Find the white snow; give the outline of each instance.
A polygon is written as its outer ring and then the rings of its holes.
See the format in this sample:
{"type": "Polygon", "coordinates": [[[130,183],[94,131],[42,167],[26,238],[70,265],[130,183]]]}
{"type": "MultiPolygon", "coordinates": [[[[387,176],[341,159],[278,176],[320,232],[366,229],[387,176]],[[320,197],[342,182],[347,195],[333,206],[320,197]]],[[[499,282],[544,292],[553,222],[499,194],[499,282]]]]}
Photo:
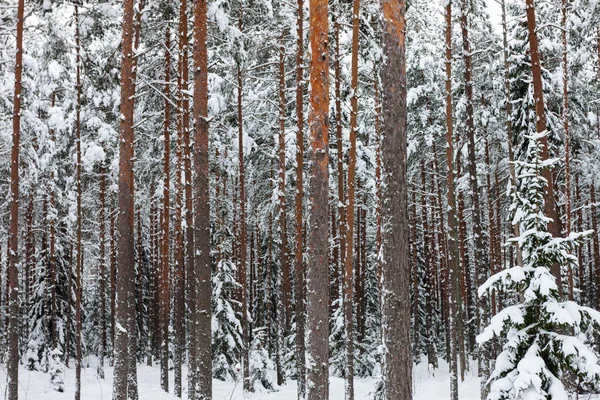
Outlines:
{"type": "MultiPolygon", "coordinates": [[[[75,383],[75,371],[71,362],[71,368],[66,369],[65,380],[65,391],[61,393],[53,391],[48,374],[42,372],[30,371],[23,367],[19,370],[19,400],[70,400],[74,397],[75,383]]],[[[440,360],[440,369],[433,371],[435,376],[429,376],[426,360],[415,366],[413,377],[414,400],[449,400],[449,376],[447,364],[440,360]]],[[[296,381],[290,381],[276,392],[270,393],[251,393],[243,395],[241,382],[225,382],[213,380],[213,400],[292,400],[296,398],[296,381]]],[[[105,380],[100,379],[96,372],[96,359],[84,359],[84,364],[89,367],[82,370],[82,400],[112,400],[113,367],[105,367],[105,380]]],[[[158,366],[150,367],[138,363],[138,383],[140,399],[165,400],[173,400],[177,399],[173,394],[173,372],[170,373],[170,394],[164,393],[160,387],[160,370],[158,366]]],[[[476,363],[471,361],[471,371],[466,373],[465,381],[459,384],[460,400],[479,400],[479,380],[476,376],[476,363]]],[[[355,381],[355,400],[372,399],[376,379],[357,379],[355,381]]],[[[340,378],[330,377],[330,400],[342,400],[344,396],[344,380],[340,378]]],[[[5,393],[6,385],[6,365],[0,364],[0,393],[5,393]]],[[[183,399],[187,399],[187,383],[183,382],[183,399]]],[[[183,371],[184,381],[187,374],[185,365],[183,371]]]]}

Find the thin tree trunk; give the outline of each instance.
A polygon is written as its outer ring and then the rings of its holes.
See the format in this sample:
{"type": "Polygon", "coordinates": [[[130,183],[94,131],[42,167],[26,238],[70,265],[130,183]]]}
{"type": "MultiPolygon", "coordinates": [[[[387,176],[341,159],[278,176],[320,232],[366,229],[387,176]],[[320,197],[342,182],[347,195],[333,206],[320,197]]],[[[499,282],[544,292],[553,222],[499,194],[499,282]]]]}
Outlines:
{"type": "Polygon", "coordinates": [[[452,98],[452,1],[448,0],[445,10],[446,29],[445,33],[446,41],[446,125],[446,151],[448,204],[447,208],[448,222],[448,261],[445,276],[447,290],[448,312],[448,329],[450,333],[449,341],[450,361],[450,380],[451,400],[458,400],[458,379],[456,334],[460,318],[457,314],[460,306],[457,296],[457,284],[458,272],[457,265],[458,251],[456,237],[457,226],[453,161],[454,163],[453,126],[452,115],[453,111],[452,98]]]}
{"type": "Polygon", "coordinates": [[[184,56],[186,49],[182,31],[183,27],[182,21],[185,17],[185,2],[181,2],[180,7],[179,36],[178,43],[178,64],[177,117],[177,149],[176,154],[177,164],[175,176],[176,196],[175,229],[175,254],[174,291],[174,353],[173,357],[174,369],[174,392],[176,397],[182,397],[182,367],[184,355],[185,337],[184,323],[185,303],[185,269],[183,219],[183,210],[184,192],[183,183],[185,179],[183,140],[185,128],[184,116],[187,110],[184,106],[184,98],[183,63],[187,61],[184,56]]]}
{"type": "MultiPolygon", "coordinates": [[[[243,90],[242,67],[240,60],[237,66],[237,113],[238,133],[239,165],[240,203],[239,258],[240,266],[239,270],[242,313],[242,341],[243,345],[242,352],[243,386],[245,392],[249,392],[253,390],[250,384],[249,365],[249,354],[250,348],[248,327],[249,323],[248,319],[247,286],[246,278],[247,272],[247,249],[246,238],[247,234],[246,207],[245,178],[243,128],[243,90]]],[[[240,1],[238,19],[238,29],[242,33],[242,4],[240,1]]]]}
{"type": "Polygon", "coordinates": [[[111,335],[110,333],[112,353],[110,360],[110,365],[113,366],[115,359],[115,345],[116,333],[115,329],[116,315],[116,241],[115,234],[116,228],[117,210],[113,210],[109,215],[110,221],[110,287],[111,297],[110,302],[111,314],[111,335]]]}
{"type": "Polygon", "coordinates": [[[591,302],[594,308],[600,303],[600,275],[599,271],[600,267],[600,245],[598,239],[598,220],[596,212],[596,188],[592,182],[590,185],[590,213],[592,221],[592,228],[594,231],[593,241],[594,251],[594,255],[593,262],[590,268],[590,278],[589,283],[591,288],[595,286],[595,290],[591,296],[594,300],[591,302]]]}
{"type": "MultiPolygon", "coordinates": [[[[105,236],[106,232],[105,225],[106,221],[105,219],[106,175],[105,166],[102,164],[100,171],[100,193],[99,228],[100,232],[99,243],[99,300],[99,321],[100,341],[98,351],[98,366],[97,370],[99,378],[104,379],[104,360],[106,353],[106,303],[105,299],[106,291],[106,273],[105,250],[105,236]]],[[[51,241],[51,248],[53,246],[51,241]]]]}
{"type": "MultiPolygon", "coordinates": [[[[346,196],[345,185],[344,156],[342,126],[341,86],[340,45],[340,39],[339,35],[340,31],[339,13],[334,22],[335,45],[335,58],[334,62],[335,80],[334,88],[335,92],[336,147],[337,149],[337,182],[339,227],[338,225],[340,256],[339,265],[334,266],[341,270],[341,275],[344,276],[346,249],[346,231],[347,227],[346,220],[346,196]]],[[[340,283],[340,289],[343,294],[343,279],[340,283]]]]}
{"type": "Polygon", "coordinates": [[[285,191],[286,159],[285,161],[285,126],[286,110],[285,87],[285,61],[284,32],[282,31],[280,39],[279,54],[279,98],[280,102],[279,119],[279,185],[278,190],[279,194],[278,198],[279,204],[279,226],[281,231],[280,254],[280,259],[283,276],[283,293],[282,291],[284,306],[285,324],[283,332],[286,333],[290,330],[292,311],[292,303],[290,275],[287,228],[287,215],[285,191]]]}
{"type": "Polygon", "coordinates": [[[426,269],[425,276],[426,280],[425,285],[425,307],[426,329],[427,338],[426,339],[428,366],[428,371],[437,368],[438,358],[437,359],[434,326],[433,322],[434,300],[434,259],[433,254],[435,250],[433,234],[431,233],[428,217],[429,202],[427,192],[428,188],[426,176],[426,165],[424,159],[421,164],[421,185],[424,192],[421,196],[422,224],[423,228],[425,261],[426,269]]]}
{"type": "Polygon", "coordinates": [[[406,106],[407,86],[405,47],[406,41],[405,1],[382,0],[383,17],[382,36],[384,61],[381,72],[383,101],[382,102],[382,138],[383,220],[383,235],[382,258],[383,278],[382,315],[384,359],[383,366],[384,391],[387,399],[407,399],[412,397],[412,360],[410,352],[410,267],[408,263],[408,225],[407,192],[408,181],[406,168],[407,112],[406,106]]]}
{"type": "MultiPolygon", "coordinates": [[[[566,0],[562,0],[561,8],[562,14],[561,24],[562,28],[563,60],[563,125],[565,137],[564,139],[565,145],[565,182],[566,180],[565,194],[566,236],[569,237],[571,230],[571,180],[570,157],[570,140],[569,117],[568,82],[568,65],[567,18],[567,9],[568,5],[566,0]]],[[[573,271],[569,266],[567,271],[568,277],[568,288],[569,300],[573,301],[574,297],[573,271]]]]}
{"type": "Polygon", "coordinates": [[[377,283],[380,306],[381,307],[382,264],[380,258],[382,239],[382,229],[381,206],[382,208],[381,189],[381,135],[380,118],[381,108],[379,90],[379,77],[376,72],[374,82],[375,123],[376,145],[375,185],[376,195],[376,229],[375,252],[377,267],[377,283]]]}
{"type": "Polygon", "coordinates": [[[328,0],[310,0],[310,35],[311,61],[310,66],[309,117],[310,143],[310,179],[309,183],[310,203],[308,246],[307,279],[307,318],[309,335],[307,339],[307,400],[325,400],[329,398],[328,369],[329,362],[328,339],[328,252],[328,208],[329,186],[328,153],[329,70],[328,13],[328,0]]]}
{"type": "Polygon", "coordinates": [[[194,119],[195,123],[194,146],[193,152],[196,177],[194,184],[194,235],[196,280],[195,284],[197,293],[195,318],[197,383],[195,391],[196,400],[208,400],[212,398],[212,360],[211,337],[211,271],[210,248],[210,207],[209,184],[209,166],[208,83],[207,40],[207,5],[206,0],[197,0],[195,4],[194,54],[194,119]]]}
{"type": "MultiPolygon", "coordinates": [[[[510,90],[509,54],[508,39],[508,32],[506,8],[506,0],[501,0],[503,35],[504,79],[505,103],[506,117],[507,137],[509,168],[512,191],[516,190],[516,173],[514,165],[513,134],[512,117],[512,106],[510,90]]],[[[517,257],[517,261],[518,265],[523,265],[522,258],[522,251],[518,245],[514,245],[517,257]]],[[[517,238],[520,234],[520,229],[519,224],[512,225],[511,222],[512,234],[517,238]]]]}
{"type": "Polygon", "coordinates": [[[117,246],[119,279],[117,283],[115,334],[115,352],[113,392],[113,400],[126,400],[128,393],[129,360],[128,335],[129,319],[131,315],[132,307],[128,304],[134,289],[135,268],[134,239],[134,176],[133,172],[134,154],[134,133],[133,128],[134,104],[133,61],[133,19],[134,13],[133,0],[124,0],[122,52],[121,83],[120,131],[119,180],[119,201],[117,246]]]}
{"type": "Polygon", "coordinates": [[[76,235],[77,239],[76,279],[75,283],[76,297],[75,307],[76,313],[76,350],[75,373],[76,377],[75,390],[75,400],[80,400],[81,396],[81,375],[82,353],[82,296],[83,274],[82,224],[83,223],[82,214],[81,149],[81,125],[80,121],[81,107],[81,67],[80,46],[79,23],[79,15],[78,6],[75,4],[75,28],[76,50],[76,89],[77,93],[76,114],[76,155],[77,159],[76,164],[77,210],[77,222],[76,235]]]}
{"type": "Polygon", "coordinates": [[[354,335],[353,294],[354,282],[358,277],[353,276],[353,263],[355,203],[356,167],[356,145],[358,102],[358,81],[359,33],[360,21],[359,17],[360,7],[360,0],[353,0],[352,25],[353,29],[351,71],[351,88],[352,92],[350,118],[350,145],[348,159],[347,196],[346,219],[345,239],[346,237],[344,264],[344,284],[343,297],[346,349],[345,377],[346,379],[345,400],[354,400],[354,335]]]}
{"type": "Polygon", "coordinates": [[[170,27],[167,26],[165,34],[165,84],[164,88],[165,98],[163,139],[164,141],[164,152],[163,161],[164,175],[163,198],[162,251],[161,257],[160,284],[160,312],[159,312],[161,336],[160,353],[160,360],[161,372],[160,377],[161,387],[165,392],[169,392],[169,381],[168,377],[169,365],[169,343],[170,299],[169,276],[170,264],[169,260],[170,250],[170,226],[169,222],[170,218],[170,132],[169,128],[170,118],[170,104],[168,98],[170,94],[170,63],[171,59],[170,54],[170,27]]]}
{"type": "Polygon", "coordinates": [[[7,386],[8,400],[18,400],[19,339],[19,309],[18,286],[18,237],[19,215],[19,183],[20,132],[22,72],[24,9],[24,0],[19,0],[17,10],[16,49],[15,66],[15,78],[13,108],[13,131],[11,157],[11,193],[8,255],[7,280],[7,290],[9,318],[8,323],[8,351],[7,374],[7,386]]]}
{"type": "Polygon", "coordinates": [[[184,266],[186,278],[187,304],[187,309],[192,318],[187,318],[188,328],[188,398],[195,399],[195,391],[197,380],[197,333],[194,329],[194,316],[196,312],[197,286],[197,270],[194,265],[194,232],[192,186],[192,173],[191,154],[189,98],[187,93],[189,89],[188,38],[187,0],[180,0],[180,36],[181,70],[182,92],[183,124],[183,145],[184,167],[185,224],[186,228],[185,237],[185,256],[184,266]]]}

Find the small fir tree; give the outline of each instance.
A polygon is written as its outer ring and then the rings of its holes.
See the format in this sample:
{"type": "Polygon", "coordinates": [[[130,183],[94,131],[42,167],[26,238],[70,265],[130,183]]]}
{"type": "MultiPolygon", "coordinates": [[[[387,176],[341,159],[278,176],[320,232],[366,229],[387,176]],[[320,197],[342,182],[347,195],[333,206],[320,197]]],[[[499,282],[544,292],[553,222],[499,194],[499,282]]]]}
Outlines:
{"type": "Polygon", "coordinates": [[[479,290],[479,295],[489,295],[495,290],[502,290],[513,303],[494,315],[490,325],[477,337],[478,343],[485,343],[497,335],[503,342],[503,348],[496,361],[495,369],[490,378],[491,387],[488,400],[511,399],[542,400],[557,399],[569,399],[567,382],[578,386],[579,390],[591,390],[600,388],[600,369],[597,356],[589,344],[590,327],[600,324],[600,313],[571,301],[562,301],[559,297],[556,279],[549,271],[554,262],[566,268],[577,268],[578,258],[572,254],[585,235],[591,232],[573,233],[567,238],[553,237],[548,231],[549,218],[544,215],[544,190],[547,183],[541,175],[542,168],[551,168],[557,160],[542,161],[540,139],[547,133],[527,135],[527,148],[522,161],[516,162],[518,174],[517,189],[513,194],[512,210],[515,216],[512,224],[521,223],[521,236],[511,239],[520,246],[523,254],[523,266],[516,266],[493,275],[479,290]]]}

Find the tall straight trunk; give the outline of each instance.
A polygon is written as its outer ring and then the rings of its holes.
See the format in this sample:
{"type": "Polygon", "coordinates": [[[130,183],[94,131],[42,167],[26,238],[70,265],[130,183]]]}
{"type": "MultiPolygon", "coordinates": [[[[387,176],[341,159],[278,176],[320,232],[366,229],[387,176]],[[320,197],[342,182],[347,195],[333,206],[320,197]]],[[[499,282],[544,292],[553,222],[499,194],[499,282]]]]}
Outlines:
{"type": "MultiPolygon", "coordinates": [[[[568,52],[567,29],[567,16],[568,9],[567,0],[562,0],[561,9],[562,18],[561,18],[563,53],[563,116],[562,114],[563,121],[565,152],[565,196],[566,236],[569,236],[571,231],[571,180],[570,157],[569,101],[568,98],[568,52]]],[[[569,300],[573,301],[574,297],[573,271],[569,266],[567,271],[568,277],[568,290],[569,300]]]]}
{"type": "Polygon", "coordinates": [[[184,160],[184,145],[185,125],[184,116],[187,112],[187,107],[184,107],[184,94],[183,63],[188,61],[184,56],[186,50],[182,31],[186,22],[182,23],[182,19],[185,20],[186,8],[186,2],[181,2],[180,7],[179,36],[178,45],[178,70],[177,111],[177,149],[176,154],[177,164],[175,176],[176,194],[175,233],[175,254],[174,291],[174,365],[174,392],[177,398],[182,396],[182,365],[184,356],[185,338],[184,322],[185,304],[185,267],[183,219],[184,195],[183,181],[185,183],[184,160]]]}
{"type": "Polygon", "coordinates": [[[380,119],[381,109],[379,89],[379,77],[376,71],[374,82],[374,93],[375,115],[376,154],[375,175],[376,205],[376,228],[375,251],[377,266],[377,276],[378,294],[381,308],[381,295],[382,265],[380,261],[380,256],[382,241],[382,226],[381,209],[382,205],[381,192],[381,132],[380,119]]]}
{"type": "MultiPolygon", "coordinates": [[[[495,211],[493,204],[493,190],[491,180],[491,175],[490,171],[491,167],[490,163],[489,144],[487,138],[485,140],[485,161],[488,171],[486,175],[486,183],[488,194],[487,198],[489,233],[489,244],[488,242],[490,258],[490,271],[492,275],[498,272],[497,256],[496,251],[496,247],[494,242],[497,235],[495,211]]],[[[493,316],[498,312],[497,303],[498,299],[497,292],[494,292],[491,297],[491,312],[493,316]]]]}
{"type": "Polygon", "coordinates": [[[410,267],[408,263],[408,225],[407,192],[408,183],[406,157],[407,116],[406,101],[407,92],[406,59],[406,34],[405,1],[382,0],[383,13],[382,34],[384,60],[381,73],[382,83],[382,137],[383,225],[382,267],[383,271],[382,319],[383,331],[383,374],[385,395],[387,399],[412,398],[412,360],[410,350],[410,267]]]}
{"type": "MultiPolygon", "coordinates": [[[[436,233],[436,240],[438,249],[437,256],[440,274],[444,274],[448,267],[448,255],[446,234],[447,234],[444,216],[443,201],[440,182],[441,178],[439,163],[437,157],[437,147],[435,141],[432,143],[434,173],[432,175],[432,188],[436,194],[434,201],[434,211],[432,214],[431,227],[436,233]],[[440,229],[436,229],[435,211],[437,211],[437,215],[439,219],[437,223],[440,229]]],[[[436,296],[436,303],[440,304],[439,309],[444,322],[446,324],[448,314],[447,311],[446,291],[445,286],[440,284],[437,272],[434,277],[436,279],[434,292],[436,296]]],[[[447,339],[446,344],[446,354],[448,360],[449,358],[449,342],[447,339]]]]}
{"type": "Polygon", "coordinates": [[[448,0],[445,10],[446,30],[445,29],[446,49],[445,67],[446,73],[446,153],[447,175],[447,189],[448,203],[447,207],[448,227],[448,260],[445,274],[447,291],[448,311],[448,324],[447,328],[450,334],[449,346],[450,356],[449,362],[450,368],[450,378],[451,400],[458,400],[458,382],[457,349],[455,338],[460,317],[458,313],[460,307],[457,292],[458,287],[457,283],[458,273],[457,264],[458,252],[456,236],[457,227],[454,176],[454,151],[452,89],[452,1],[448,0]]]}
{"type": "Polygon", "coordinates": [[[99,222],[100,237],[99,238],[99,295],[99,324],[98,328],[100,332],[100,338],[98,352],[98,366],[97,370],[99,378],[104,379],[104,361],[106,354],[106,302],[105,298],[106,292],[106,253],[105,249],[106,223],[106,218],[105,214],[106,204],[105,200],[106,196],[106,174],[105,167],[103,164],[100,169],[100,199],[99,222]]]}
{"type": "Polygon", "coordinates": [[[160,312],[159,312],[161,336],[160,353],[160,364],[161,370],[160,379],[161,387],[165,392],[169,392],[169,381],[168,377],[169,365],[169,343],[170,299],[169,276],[170,264],[169,260],[170,250],[170,141],[170,131],[169,127],[170,119],[170,103],[168,99],[170,92],[170,27],[167,26],[165,34],[165,83],[164,90],[165,98],[163,140],[164,140],[163,172],[164,176],[163,197],[162,246],[160,278],[160,312]]]}
{"type": "Polygon", "coordinates": [[[196,340],[196,362],[197,372],[195,394],[197,400],[208,400],[212,398],[212,360],[211,337],[211,271],[210,248],[210,207],[209,184],[209,166],[208,83],[207,40],[207,5],[206,0],[198,0],[195,4],[194,55],[194,116],[195,126],[193,155],[196,175],[194,185],[194,235],[195,257],[194,267],[196,277],[195,286],[197,295],[194,321],[196,340]]]}
{"type": "MultiPolygon", "coordinates": [[[[586,271],[585,278],[587,282],[588,294],[588,302],[591,307],[596,307],[596,299],[594,287],[594,274],[597,269],[598,263],[598,251],[592,251],[600,249],[597,243],[597,234],[595,233],[593,237],[592,244],[588,242],[587,251],[587,256],[589,267],[588,271],[586,271]]],[[[589,211],[587,219],[588,224],[596,233],[595,227],[597,226],[594,220],[595,219],[592,206],[592,199],[590,198],[587,203],[587,207],[589,211]]]]}
{"type": "Polygon", "coordinates": [[[310,176],[309,187],[310,199],[309,234],[307,238],[308,257],[307,264],[307,310],[308,332],[306,357],[309,362],[307,366],[307,400],[325,400],[329,398],[328,369],[329,362],[328,335],[329,314],[328,309],[328,208],[329,186],[328,153],[329,70],[328,13],[328,0],[310,0],[310,47],[311,51],[309,100],[310,160],[310,176]]]}
{"type": "MultiPolygon", "coordinates": [[[[470,259],[468,250],[466,218],[464,214],[464,194],[460,191],[458,198],[459,243],[460,245],[459,249],[462,272],[461,279],[461,290],[464,303],[464,317],[465,321],[472,321],[475,317],[475,308],[473,296],[473,287],[471,279],[471,274],[470,259]]],[[[475,344],[476,328],[470,324],[467,328],[467,335],[466,343],[468,352],[472,352],[475,344]]],[[[469,364],[464,365],[468,371],[469,364]]]]}
{"type": "Polygon", "coordinates": [[[280,39],[279,50],[279,98],[280,102],[279,111],[279,141],[278,145],[279,167],[279,185],[278,190],[279,194],[278,198],[279,204],[279,226],[281,231],[280,254],[280,259],[283,276],[283,296],[285,320],[284,332],[288,332],[291,324],[292,306],[289,260],[288,247],[287,224],[287,213],[285,191],[286,161],[285,158],[285,126],[286,110],[285,87],[285,59],[284,32],[282,31],[280,39]]]}
{"type": "MultiPolygon", "coordinates": [[[[465,378],[465,372],[468,368],[467,359],[465,352],[465,338],[463,322],[463,313],[466,313],[466,307],[463,308],[466,302],[466,292],[465,275],[464,270],[469,268],[465,262],[465,231],[462,230],[463,216],[463,208],[464,202],[462,198],[462,192],[459,192],[458,195],[456,220],[457,224],[455,236],[457,241],[458,253],[457,251],[456,272],[459,276],[455,296],[460,299],[459,304],[461,305],[457,315],[460,317],[456,332],[456,343],[458,347],[458,358],[460,370],[460,379],[462,383],[465,378]]],[[[459,180],[462,173],[462,165],[459,151],[456,161],[456,172],[457,180],[459,180]]]]}
{"type": "MultiPolygon", "coordinates": [[[[504,73],[504,87],[505,103],[506,117],[507,137],[509,168],[511,187],[512,191],[516,190],[516,173],[514,163],[513,136],[512,113],[512,107],[510,89],[510,84],[508,34],[506,7],[506,0],[501,0],[501,1],[503,36],[503,51],[504,73]]],[[[522,252],[519,246],[515,244],[514,248],[516,252],[518,265],[523,265],[522,258],[522,252]]],[[[520,229],[519,224],[512,225],[511,222],[512,234],[517,238],[520,234],[520,229]]]]}
{"type": "Polygon", "coordinates": [[[295,210],[295,257],[294,261],[295,271],[295,303],[296,337],[297,385],[298,400],[304,400],[306,396],[305,333],[306,318],[305,309],[305,290],[303,232],[303,211],[304,181],[303,177],[304,167],[304,51],[304,0],[297,0],[297,42],[296,65],[296,114],[297,118],[296,137],[296,175],[295,210]]]}
{"type": "Polygon", "coordinates": [[[346,224],[345,235],[346,239],[344,263],[343,300],[346,341],[346,351],[345,376],[346,380],[345,393],[346,400],[354,400],[354,335],[353,294],[354,281],[357,277],[353,276],[353,266],[354,262],[353,253],[355,207],[356,153],[356,140],[358,105],[358,83],[359,31],[360,21],[359,17],[360,7],[360,0],[353,0],[352,25],[353,29],[351,71],[351,88],[352,92],[350,118],[350,145],[348,157],[346,224]]]}
{"type": "Polygon", "coordinates": [[[417,190],[412,190],[412,201],[410,220],[410,236],[412,245],[410,261],[411,262],[412,300],[412,317],[413,321],[412,325],[413,329],[412,336],[412,346],[413,355],[420,354],[420,341],[421,343],[420,333],[421,323],[420,325],[419,307],[421,303],[421,295],[419,285],[419,279],[420,275],[419,266],[419,257],[417,249],[418,238],[417,237],[417,229],[418,225],[417,220],[417,190]]]}
{"type": "MultiPolygon", "coordinates": [[[[337,163],[337,182],[339,227],[338,225],[340,256],[339,265],[334,266],[341,270],[341,275],[344,275],[346,248],[346,231],[347,227],[346,220],[346,201],[345,180],[343,139],[342,124],[341,88],[340,41],[340,32],[339,11],[336,16],[334,24],[335,46],[335,58],[334,62],[335,80],[334,86],[335,94],[335,119],[336,123],[335,127],[336,135],[337,163]]],[[[341,291],[343,294],[343,282],[340,286],[341,291]]]]}
{"type": "Polygon", "coordinates": [[[21,113],[21,106],[22,72],[24,9],[24,0],[19,0],[17,10],[16,52],[15,63],[15,79],[13,105],[13,129],[11,159],[11,193],[8,255],[7,280],[7,290],[9,318],[8,323],[8,351],[7,374],[7,400],[18,400],[19,339],[19,316],[18,273],[17,265],[18,261],[19,192],[20,123],[21,113]]]}
{"type": "MultiPolygon", "coordinates": [[[[541,133],[547,131],[547,122],[545,110],[542,75],[537,34],[534,0],[526,0],[527,26],[528,24],[531,63],[535,104],[536,122],[536,132],[541,133]]],[[[544,208],[545,215],[552,219],[548,224],[548,230],[553,237],[560,237],[558,216],[555,203],[554,191],[553,168],[544,168],[541,175],[548,182],[544,192],[545,207],[544,208]]],[[[553,263],[551,270],[556,279],[559,291],[559,296],[563,297],[563,286],[561,280],[561,272],[559,263],[553,263]]],[[[540,139],[541,147],[541,157],[542,161],[548,160],[550,156],[547,134],[540,139]]]]}
{"type": "Polygon", "coordinates": [[[82,224],[82,208],[81,143],[81,125],[80,121],[81,107],[81,67],[80,46],[79,23],[79,15],[78,6],[75,4],[75,29],[76,51],[76,89],[77,93],[76,112],[76,164],[77,212],[76,245],[77,249],[75,290],[76,294],[75,310],[76,312],[76,349],[75,372],[76,377],[75,390],[75,400],[80,400],[81,396],[81,375],[82,353],[82,296],[83,274],[82,224]]]}
{"type": "MultiPolygon", "coordinates": [[[[477,174],[476,157],[473,90],[473,71],[471,49],[471,45],[469,35],[468,8],[470,4],[467,0],[463,0],[461,4],[461,14],[460,19],[463,48],[463,59],[465,66],[464,78],[465,82],[466,107],[467,117],[466,123],[467,127],[468,151],[468,164],[469,178],[471,190],[474,246],[476,264],[475,267],[476,275],[482,278],[475,284],[479,285],[485,282],[487,274],[485,271],[488,267],[483,240],[481,220],[481,208],[479,196],[479,188],[477,174]]],[[[484,347],[480,347],[478,358],[478,365],[480,376],[482,376],[482,382],[486,382],[489,374],[486,368],[486,364],[488,356],[484,347]]],[[[486,325],[487,302],[484,298],[480,298],[476,313],[480,332],[486,325]]],[[[485,391],[482,388],[482,399],[485,391]]]]}
{"type": "Polygon", "coordinates": [[[155,322],[156,306],[154,301],[156,268],[158,257],[156,233],[156,209],[154,197],[155,191],[155,186],[153,181],[150,186],[149,199],[150,204],[149,217],[149,251],[150,255],[148,277],[148,288],[145,295],[146,299],[148,319],[147,323],[148,335],[146,344],[147,350],[147,365],[152,367],[154,354],[154,342],[156,335],[156,326],[155,322]]]}
{"type": "MultiPolygon", "coordinates": [[[[25,308],[22,312],[28,315],[31,308],[31,295],[33,283],[32,275],[33,275],[36,268],[34,230],[34,194],[30,192],[29,201],[25,217],[27,222],[25,244],[25,263],[26,267],[25,276],[25,308]]],[[[53,341],[52,317],[50,317],[49,327],[51,343],[55,343],[53,341]]],[[[47,280],[48,293],[51,291],[51,286],[50,277],[48,273],[47,280]]],[[[44,210],[42,217],[42,221],[46,221],[47,215],[47,210],[44,210]]],[[[29,318],[27,318],[27,334],[31,328],[29,325],[29,318]]],[[[44,205],[46,205],[46,201],[44,201],[44,205]]]]}
{"type": "Polygon", "coordinates": [[[134,13],[133,0],[124,0],[123,7],[123,25],[122,46],[120,125],[119,158],[119,180],[117,258],[119,278],[116,282],[115,350],[113,393],[113,400],[126,400],[128,395],[129,357],[133,356],[129,351],[129,334],[127,329],[132,311],[129,301],[134,290],[135,268],[134,239],[134,176],[133,172],[134,154],[134,100],[133,65],[133,19],[134,13]]]}
{"type": "MultiPolygon", "coordinates": [[[[240,61],[237,66],[237,121],[238,125],[239,175],[240,201],[239,257],[240,269],[239,267],[240,298],[242,309],[242,355],[243,385],[244,391],[248,392],[253,391],[250,384],[249,367],[249,351],[250,349],[247,312],[248,307],[247,298],[247,284],[246,280],[247,270],[247,247],[246,238],[247,234],[246,205],[244,157],[243,134],[243,87],[242,66],[240,61]]],[[[242,33],[242,2],[239,3],[238,28],[242,33]]]]}
{"type": "MultiPolygon", "coordinates": [[[[56,217],[54,214],[50,219],[49,223],[50,227],[50,244],[49,242],[50,249],[48,266],[50,279],[50,308],[51,330],[50,335],[52,348],[56,348],[57,344],[58,331],[57,328],[57,299],[56,295],[57,285],[56,254],[56,217]]],[[[50,206],[54,211],[55,199],[55,195],[54,188],[51,188],[50,199],[50,206]]],[[[34,270],[31,278],[34,279],[36,275],[34,270]]],[[[54,133],[52,130],[51,135],[52,139],[54,139],[54,133]]],[[[54,181],[54,172],[52,178],[54,181]]],[[[54,95],[53,97],[53,105],[54,103],[54,95]]],[[[35,239],[34,241],[34,247],[35,245],[35,239]]]]}
{"type": "Polygon", "coordinates": [[[596,287],[592,297],[594,300],[592,303],[593,307],[597,307],[600,302],[600,247],[597,228],[598,226],[596,208],[596,192],[594,183],[590,183],[590,210],[592,227],[590,228],[594,230],[593,239],[593,262],[590,269],[590,279],[589,281],[590,287],[596,287]]]}
{"type": "Polygon", "coordinates": [[[115,332],[116,312],[116,268],[117,263],[116,250],[116,228],[117,210],[113,209],[109,216],[110,222],[110,288],[111,296],[110,300],[111,330],[111,343],[112,353],[110,359],[110,365],[114,366],[116,330],[115,332]]]}
{"type": "MultiPolygon", "coordinates": [[[[180,0],[179,41],[181,60],[182,107],[184,174],[184,195],[185,241],[184,262],[187,302],[187,310],[191,316],[195,315],[197,304],[196,268],[194,266],[194,232],[193,213],[192,180],[189,98],[187,92],[189,88],[189,57],[187,0],[180,0]]],[[[193,328],[194,318],[187,318],[188,330],[188,395],[189,399],[195,399],[195,392],[197,377],[197,334],[193,328]]]]}
{"type": "MultiPolygon", "coordinates": [[[[586,290],[585,279],[585,267],[583,261],[583,246],[578,247],[578,274],[577,287],[579,290],[579,298],[576,300],[581,303],[587,305],[587,299],[586,294],[589,292],[586,290]]],[[[576,216],[577,226],[576,225],[577,232],[583,232],[583,204],[581,200],[581,195],[579,183],[579,175],[575,174],[575,199],[577,206],[576,216]]]]}
{"type": "Polygon", "coordinates": [[[428,213],[429,204],[427,192],[428,188],[426,176],[426,165],[424,159],[421,164],[421,185],[424,192],[421,196],[421,215],[423,231],[423,250],[425,257],[425,263],[426,267],[425,276],[425,300],[426,350],[428,363],[433,369],[437,368],[438,357],[436,353],[435,334],[433,323],[433,311],[434,307],[433,300],[434,263],[433,252],[434,252],[433,235],[430,229],[428,213]]]}

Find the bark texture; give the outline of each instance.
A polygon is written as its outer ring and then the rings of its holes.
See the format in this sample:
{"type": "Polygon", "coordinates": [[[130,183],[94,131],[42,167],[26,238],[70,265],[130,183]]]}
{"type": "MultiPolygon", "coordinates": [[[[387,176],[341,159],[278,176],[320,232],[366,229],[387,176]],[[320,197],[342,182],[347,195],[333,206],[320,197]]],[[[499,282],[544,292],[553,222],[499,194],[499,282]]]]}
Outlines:
{"type": "Polygon", "coordinates": [[[385,395],[387,399],[408,399],[412,397],[412,362],[410,350],[410,322],[411,314],[410,289],[409,240],[407,198],[406,148],[407,132],[407,111],[406,106],[407,86],[405,50],[406,38],[405,1],[382,0],[382,39],[384,60],[381,73],[382,95],[382,141],[381,145],[382,169],[382,244],[382,312],[384,360],[383,373],[385,395]]]}

